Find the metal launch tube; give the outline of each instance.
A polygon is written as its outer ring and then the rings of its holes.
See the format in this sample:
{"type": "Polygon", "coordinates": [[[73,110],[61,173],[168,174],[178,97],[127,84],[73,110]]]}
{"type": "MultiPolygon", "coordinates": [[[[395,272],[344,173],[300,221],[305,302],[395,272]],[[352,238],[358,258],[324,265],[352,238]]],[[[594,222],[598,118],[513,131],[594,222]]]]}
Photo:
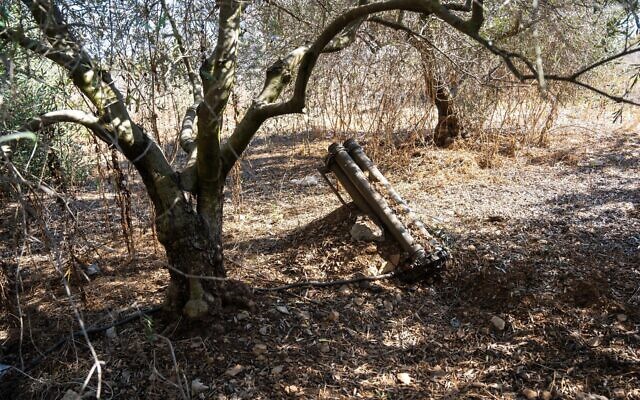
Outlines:
{"type": "MultiPolygon", "coordinates": [[[[329,153],[341,171],[352,185],[358,192],[385,227],[399,243],[402,249],[412,255],[419,252],[424,253],[424,250],[421,245],[417,243],[403,224],[397,217],[384,198],[373,189],[361,169],[351,157],[342,145],[335,143],[329,147],[329,153]]],[[[340,176],[336,175],[341,182],[340,176]]]]}
{"type": "Polygon", "coordinates": [[[393,187],[372,161],[368,157],[362,148],[355,139],[349,139],[344,142],[344,147],[351,157],[362,170],[369,172],[369,180],[373,182],[378,182],[386,189],[390,196],[398,205],[407,216],[409,220],[409,225],[415,226],[424,237],[428,239],[433,239],[433,237],[429,232],[426,227],[406,202],[393,187]]]}
{"type": "Polygon", "coordinates": [[[325,171],[331,171],[340,183],[345,189],[357,207],[371,218],[377,223],[379,220],[376,214],[369,206],[360,193],[347,177],[340,167],[338,166],[336,162],[332,162],[333,156],[330,154],[325,163],[325,171]]]}

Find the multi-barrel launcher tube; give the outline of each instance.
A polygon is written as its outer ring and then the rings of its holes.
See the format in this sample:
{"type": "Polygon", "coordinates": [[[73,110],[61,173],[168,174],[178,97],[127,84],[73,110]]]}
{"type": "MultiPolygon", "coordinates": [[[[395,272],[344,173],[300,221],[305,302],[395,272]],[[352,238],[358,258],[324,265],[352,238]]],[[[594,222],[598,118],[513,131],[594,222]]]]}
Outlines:
{"type": "Polygon", "coordinates": [[[405,261],[394,271],[396,276],[403,280],[413,282],[425,280],[438,275],[449,256],[447,249],[439,242],[398,193],[365,153],[361,146],[352,138],[342,144],[331,143],[322,173],[332,172],[347,192],[361,212],[367,215],[377,224],[384,228],[396,241],[405,255],[405,261]]]}

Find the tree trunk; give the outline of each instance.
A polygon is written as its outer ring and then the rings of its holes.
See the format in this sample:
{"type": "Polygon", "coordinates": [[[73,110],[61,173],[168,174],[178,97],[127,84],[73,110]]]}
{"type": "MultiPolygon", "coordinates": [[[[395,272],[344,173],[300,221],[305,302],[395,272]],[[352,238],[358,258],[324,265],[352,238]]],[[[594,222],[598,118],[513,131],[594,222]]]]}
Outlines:
{"type": "Polygon", "coordinates": [[[447,147],[454,142],[457,138],[461,136],[461,125],[458,117],[455,111],[451,95],[446,85],[435,78],[431,79],[427,79],[427,85],[432,85],[427,90],[428,92],[435,93],[432,97],[438,112],[438,121],[434,131],[434,143],[439,147],[447,147]]]}
{"type": "Polygon", "coordinates": [[[253,307],[250,288],[240,282],[227,280],[223,262],[222,233],[223,192],[221,185],[215,200],[211,197],[207,203],[211,207],[206,210],[213,213],[204,218],[200,213],[196,213],[191,206],[184,198],[179,201],[170,209],[156,218],[156,226],[159,240],[166,250],[171,280],[166,294],[165,307],[166,311],[177,314],[182,313],[190,319],[197,319],[219,310],[222,306],[231,305],[247,308],[253,307]]]}
{"type": "Polygon", "coordinates": [[[208,302],[212,301],[216,292],[214,285],[217,281],[197,279],[186,275],[209,277],[224,277],[225,273],[222,260],[221,235],[211,235],[203,218],[195,212],[186,200],[182,200],[172,208],[157,217],[156,224],[159,242],[165,247],[170,267],[171,282],[167,291],[166,304],[167,311],[179,313],[184,312],[188,317],[197,318],[209,312],[208,302]]]}
{"type": "Polygon", "coordinates": [[[438,77],[435,70],[435,60],[432,49],[425,43],[415,41],[411,44],[419,51],[421,58],[423,67],[426,91],[426,96],[432,100],[438,111],[438,121],[434,130],[433,140],[436,146],[441,147],[446,147],[452,144],[456,139],[462,135],[463,128],[455,109],[453,98],[446,82],[438,77]]]}

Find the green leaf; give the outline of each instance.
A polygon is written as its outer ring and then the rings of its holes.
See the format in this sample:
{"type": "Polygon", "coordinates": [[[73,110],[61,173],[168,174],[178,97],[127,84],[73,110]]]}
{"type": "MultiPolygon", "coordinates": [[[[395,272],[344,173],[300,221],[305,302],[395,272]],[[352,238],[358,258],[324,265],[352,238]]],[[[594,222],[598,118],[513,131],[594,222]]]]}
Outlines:
{"type": "Polygon", "coordinates": [[[161,12],[158,23],[158,29],[162,29],[166,25],[167,19],[167,17],[165,13],[163,12],[161,12]]]}
{"type": "Polygon", "coordinates": [[[9,12],[5,4],[0,4],[0,28],[5,28],[9,19],[9,12]]]}

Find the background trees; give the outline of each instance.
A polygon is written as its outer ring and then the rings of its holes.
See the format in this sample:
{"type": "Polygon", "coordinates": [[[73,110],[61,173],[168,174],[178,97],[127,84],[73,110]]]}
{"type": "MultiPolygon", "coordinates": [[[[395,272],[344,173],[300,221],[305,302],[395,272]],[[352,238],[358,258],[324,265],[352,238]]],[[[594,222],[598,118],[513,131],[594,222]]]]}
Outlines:
{"type": "MultiPolygon", "coordinates": [[[[131,1],[79,3],[42,0],[26,0],[3,6],[0,36],[3,45],[5,87],[25,87],[10,65],[18,64],[18,75],[47,82],[47,75],[30,69],[30,60],[66,76],[74,88],[63,111],[42,103],[47,112],[22,126],[5,121],[6,128],[43,131],[60,122],[81,124],[96,138],[122,153],[137,170],[154,207],[156,232],[168,255],[172,283],[167,291],[167,307],[197,319],[221,299],[245,298],[246,291],[224,279],[222,244],[223,194],[228,175],[262,125],[275,118],[321,110],[337,120],[340,131],[360,130],[368,122],[370,130],[397,131],[405,113],[419,117],[412,129],[418,139],[433,138],[437,145],[449,145],[464,131],[473,133],[491,125],[496,112],[509,119],[520,110],[528,120],[536,112],[541,138],[553,117],[557,98],[567,89],[550,86],[548,80],[576,84],[624,103],[634,102],[588,80],[597,68],[638,50],[633,40],[635,29],[635,4],[603,2],[595,5],[515,2],[503,3],[468,1],[463,4],[421,0],[360,1],[355,4],[328,2],[269,1],[249,3],[232,0],[214,2],[131,1]],[[502,106],[502,87],[514,86],[513,76],[522,81],[537,81],[549,102],[526,98],[512,108],[502,106]],[[431,134],[424,111],[432,101],[437,105],[439,119],[431,134]],[[344,108],[354,107],[354,120],[345,119],[344,108]],[[386,123],[372,128],[371,115],[386,123]],[[162,115],[172,108],[173,120],[162,115]],[[353,99],[352,91],[360,92],[361,100],[353,99]],[[352,85],[365,75],[364,85],[352,85]]],[[[63,187],[55,172],[61,164],[47,155],[52,185],[63,187]]]]}

